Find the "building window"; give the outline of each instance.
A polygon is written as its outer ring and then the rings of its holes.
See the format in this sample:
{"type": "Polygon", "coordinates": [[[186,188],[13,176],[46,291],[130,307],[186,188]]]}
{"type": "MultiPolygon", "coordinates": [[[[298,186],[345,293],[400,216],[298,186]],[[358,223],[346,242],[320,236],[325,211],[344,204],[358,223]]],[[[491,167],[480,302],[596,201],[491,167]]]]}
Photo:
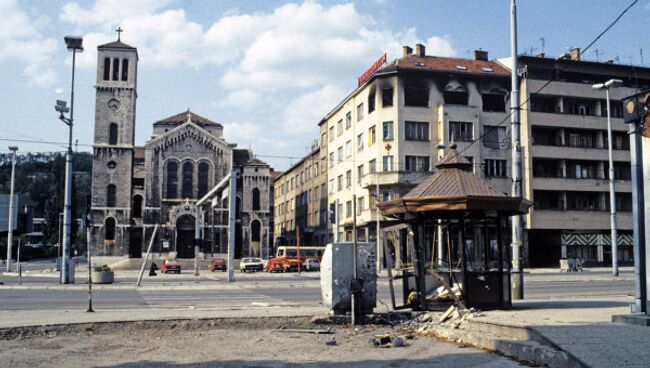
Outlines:
{"type": "Polygon", "coordinates": [[[337,127],[337,136],[338,136],[342,135],[343,131],[343,120],[339,120],[336,125],[337,127]]]}
{"type": "Polygon", "coordinates": [[[356,113],[357,111],[357,122],[363,120],[364,114],[364,107],[363,103],[359,104],[357,107],[356,113]]]}
{"type": "Polygon", "coordinates": [[[455,122],[449,121],[449,141],[473,141],[473,122],[455,122]]]}
{"type": "Polygon", "coordinates": [[[507,160],[488,159],[484,159],[484,173],[485,177],[489,178],[494,177],[507,177],[507,160]]]}
{"type": "Polygon", "coordinates": [[[128,59],[123,59],[122,62],[122,70],[121,77],[122,81],[127,81],[128,77],[128,59]]]}
{"type": "Polygon", "coordinates": [[[347,201],[346,204],[346,218],[348,218],[352,216],[352,201],[347,201]]]}
{"type": "Polygon", "coordinates": [[[394,199],[394,193],[391,191],[385,191],[383,192],[382,193],[382,201],[388,201],[394,199]]]}
{"type": "Polygon", "coordinates": [[[118,125],[115,123],[110,123],[109,128],[109,144],[112,145],[116,145],[118,140],[118,125]]]}
{"type": "Polygon", "coordinates": [[[166,197],[170,199],[177,198],[178,194],[178,163],[172,161],[167,164],[166,176],[167,180],[167,185],[166,189],[167,189],[166,197]]]}
{"type": "MultiPolygon", "coordinates": [[[[488,148],[495,149],[501,149],[507,147],[507,142],[505,141],[506,131],[506,127],[492,126],[484,126],[484,130],[483,145],[488,148]]],[[[534,142],[536,137],[533,137],[534,142]]]]}
{"type": "Polygon", "coordinates": [[[142,216],[142,204],[143,200],[142,196],[138,195],[135,195],[132,199],[132,218],[141,218],[142,216]]]}
{"type": "Polygon", "coordinates": [[[119,80],[119,65],[120,63],[118,58],[114,58],[113,61],[112,80],[117,81],[119,80]]]}
{"type": "Polygon", "coordinates": [[[255,211],[259,211],[260,209],[260,191],[258,188],[254,188],[252,191],[252,210],[255,211]]]}
{"type": "Polygon", "coordinates": [[[341,146],[342,147],[338,147],[337,152],[337,163],[341,163],[343,160],[343,147],[341,146]]]}
{"type": "Polygon", "coordinates": [[[110,78],[110,70],[111,62],[110,58],[105,58],[104,60],[103,79],[103,80],[108,81],[110,78]]]}
{"type": "Polygon", "coordinates": [[[346,113],[345,122],[346,120],[345,127],[346,125],[346,130],[350,128],[351,126],[352,120],[351,111],[350,111],[346,113]]]}
{"type": "Polygon", "coordinates": [[[253,220],[251,224],[251,241],[254,242],[260,242],[261,238],[261,225],[259,220],[253,220]]]}
{"type": "Polygon", "coordinates": [[[116,205],[116,186],[113,184],[109,184],[107,187],[106,203],[107,207],[115,207],[116,205]]]}
{"type": "Polygon", "coordinates": [[[373,159],[369,161],[369,173],[375,173],[376,171],[376,159],[373,159]]]}
{"type": "Polygon", "coordinates": [[[374,144],[376,140],[376,126],[374,125],[368,129],[368,145],[370,146],[374,144]]]}
{"type": "Polygon", "coordinates": [[[387,156],[383,156],[383,171],[385,172],[389,172],[393,171],[394,157],[391,155],[385,155],[387,156]]]}
{"type": "Polygon", "coordinates": [[[404,86],[405,106],[420,107],[428,107],[429,103],[429,89],[425,87],[404,86]]]}
{"type": "Polygon", "coordinates": [[[345,145],[345,153],[346,157],[350,157],[352,154],[352,144],[351,140],[348,140],[345,145]]]}
{"type": "Polygon", "coordinates": [[[357,209],[357,215],[361,215],[362,211],[366,210],[365,209],[365,199],[363,196],[357,198],[357,206],[356,211],[357,209]]]}
{"type": "Polygon", "coordinates": [[[376,95],[374,91],[372,91],[368,96],[368,112],[369,114],[373,112],[375,109],[375,99],[376,95]]]}
{"type": "Polygon", "coordinates": [[[506,95],[502,93],[482,93],[482,110],[486,112],[505,112],[506,110],[505,100],[506,95]]]}
{"type": "Polygon", "coordinates": [[[337,190],[340,191],[343,189],[343,175],[339,175],[337,178],[337,190]]]}
{"type": "Polygon", "coordinates": [[[351,170],[347,170],[346,173],[346,188],[350,188],[352,185],[352,177],[351,170]]]}
{"type": "Polygon", "coordinates": [[[105,235],[104,239],[108,241],[113,241],[115,238],[115,232],[116,222],[114,218],[110,217],[107,217],[105,221],[105,225],[104,232],[105,230],[105,235]]]}
{"type": "Polygon", "coordinates": [[[461,85],[451,86],[450,84],[444,92],[443,96],[445,104],[468,105],[468,94],[466,89],[461,85]]]}
{"type": "Polygon", "coordinates": [[[335,189],[335,186],[334,179],[330,179],[332,180],[329,180],[329,183],[330,193],[334,193],[335,189]]]}
{"type": "Polygon", "coordinates": [[[393,98],[394,90],[392,87],[382,88],[382,107],[388,107],[393,106],[393,98]]]}
{"type": "Polygon", "coordinates": [[[405,121],[405,139],[412,141],[429,141],[429,122],[423,122],[405,121]]]}
{"type": "Polygon", "coordinates": [[[335,137],[334,130],[335,129],[333,125],[332,127],[329,128],[329,142],[332,142],[333,141],[335,137]]]}
{"type": "Polygon", "coordinates": [[[206,162],[200,162],[198,168],[198,197],[200,198],[204,196],[207,192],[209,183],[208,184],[209,178],[209,164],[206,162]]]}
{"type": "Polygon", "coordinates": [[[334,153],[332,151],[329,155],[329,166],[330,168],[334,166],[335,161],[334,157],[334,153]]]}
{"type": "Polygon", "coordinates": [[[423,172],[429,171],[430,162],[430,158],[427,156],[410,156],[406,155],[406,171],[423,172]]]}
{"type": "Polygon", "coordinates": [[[193,173],[194,167],[193,163],[188,161],[183,164],[182,169],[182,198],[193,198],[193,173]]]}
{"type": "Polygon", "coordinates": [[[383,122],[383,139],[384,141],[393,140],[394,138],[394,133],[393,122],[391,121],[385,121],[387,122],[383,122]]]}
{"type": "Polygon", "coordinates": [[[362,133],[357,136],[357,151],[359,151],[363,150],[364,146],[364,142],[363,133],[362,133]]]}
{"type": "Polygon", "coordinates": [[[357,167],[357,183],[359,184],[361,183],[361,179],[364,174],[364,165],[362,164],[357,167]]]}

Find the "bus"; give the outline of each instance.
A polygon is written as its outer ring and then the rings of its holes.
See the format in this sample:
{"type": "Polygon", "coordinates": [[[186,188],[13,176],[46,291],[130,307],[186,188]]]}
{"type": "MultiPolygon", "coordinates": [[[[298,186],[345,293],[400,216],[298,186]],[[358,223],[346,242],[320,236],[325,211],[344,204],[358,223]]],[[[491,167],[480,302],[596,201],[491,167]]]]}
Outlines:
{"type": "MultiPolygon", "coordinates": [[[[300,246],[300,256],[301,260],[308,258],[316,258],[320,261],[326,247],[302,246],[300,246]]],[[[278,246],[276,252],[276,258],[297,258],[298,247],[294,246],[278,246]]]]}

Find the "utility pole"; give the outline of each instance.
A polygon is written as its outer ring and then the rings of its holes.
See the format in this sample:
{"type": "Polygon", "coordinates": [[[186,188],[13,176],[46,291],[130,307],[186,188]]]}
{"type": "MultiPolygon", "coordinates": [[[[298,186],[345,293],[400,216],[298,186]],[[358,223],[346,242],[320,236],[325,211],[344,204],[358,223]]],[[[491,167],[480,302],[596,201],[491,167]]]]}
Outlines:
{"type": "MultiPolygon", "coordinates": [[[[512,165],[512,191],[511,196],[521,198],[522,196],[522,164],[520,134],[520,113],[518,64],[517,41],[516,0],[511,0],[511,55],[512,59],[511,80],[511,99],[512,165]]],[[[524,299],[523,261],[522,263],[524,237],[523,236],[523,219],[522,215],[514,215],[512,219],[512,271],[511,269],[512,295],[513,299],[518,300],[524,299]]]]}
{"type": "Polygon", "coordinates": [[[647,291],[645,281],[646,270],[645,227],[644,198],[643,167],[642,138],[640,128],[635,124],[629,124],[631,165],[632,196],[633,212],[633,245],[635,273],[635,300],[631,307],[633,313],[647,313],[647,291]]]}
{"type": "Polygon", "coordinates": [[[375,194],[376,198],[375,202],[376,218],[376,256],[377,254],[376,263],[376,271],[378,275],[381,270],[383,263],[383,247],[381,229],[381,213],[378,205],[380,201],[379,176],[376,172],[377,181],[376,182],[375,194]]]}
{"type": "Polygon", "coordinates": [[[234,273],[234,258],[236,234],[235,235],[236,227],[236,212],[237,178],[237,170],[233,168],[230,175],[230,179],[228,205],[228,258],[227,262],[228,282],[235,282],[234,273]]]}
{"type": "Polygon", "coordinates": [[[195,233],[194,256],[194,275],[199,277],[199,254],[201,242],[201,209],[199,205],[196,205],[195,218],[195,233]]]}
{"type": "Polygon", "coordinates": [[[10,146],[9,149],[12,153],[12,167],[10,185],[9,209],[8,224],[7,252],[6,263],[6,271],[9,272],[11,264],[11,254],[13,242],[13,229],[14,225],[13,222],[15,206],[14,199],[15,170],[16,160],[16,152],[19,148],[15,146],[10,146]]]}

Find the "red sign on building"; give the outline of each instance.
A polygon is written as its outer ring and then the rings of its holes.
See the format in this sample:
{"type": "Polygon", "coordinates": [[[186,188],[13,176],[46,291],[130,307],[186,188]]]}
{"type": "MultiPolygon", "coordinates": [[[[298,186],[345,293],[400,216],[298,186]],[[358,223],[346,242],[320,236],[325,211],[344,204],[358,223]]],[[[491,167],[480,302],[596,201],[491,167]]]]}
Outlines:
{"type": "Polygon", "coordinates": [[[361,85],[375,73],[381,66],[387,62],[387,55],[385,52],[381,57],[374,62],[373,65],[362,74],[358,78],[358,83],[359,87],[361,85]]]}

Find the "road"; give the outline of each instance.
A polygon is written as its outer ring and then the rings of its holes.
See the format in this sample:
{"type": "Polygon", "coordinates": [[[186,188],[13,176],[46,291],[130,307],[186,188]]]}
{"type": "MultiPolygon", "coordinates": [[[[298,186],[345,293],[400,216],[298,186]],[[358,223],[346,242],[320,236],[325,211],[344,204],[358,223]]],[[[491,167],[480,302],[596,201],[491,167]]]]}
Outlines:
{"type": "MultiPolygon", "coordinates": [[[[93,291],[93,305],[99,309],[217,307],[229,308],[256,305],[317,305],[322,302],[317,274],[308,274],[300,277],[295,274],[278,274],[270,275],[262,273],[242,275],[238,273],[238,281],[233,284],[227,284],[223,273],[212,274],[205,272],[199,277],[195,277],[190,274],[170,275],[144,279],[147,285],[156,287],[137,290],[130,286],[135,284],[135,277],[120,279],[119,286],[113,289],[109,286],[93,291]]],[[[634,284],[629,274],[617,279],[608,276],[607,271],[597,271],[587,274],[533,273],[526,275],[526,299],[584,298],[595,297],[616,297],[633,295],[634,284]]],[[[58,290],[48,290],[33,285],[57,285],[57,279],[52,277],[23,277],[23,284],[26,289],[14,288],[2,290],[0,285],[0,310],[36,310],[84,308],[87,304],[87,291],[80,285],[68,289],[58,290]]],[[[390,296],[386,280],[380,279],[378,285],[378,305],[389,304],[390,296]]],[[[16,277],[0,276],[0,281],[8,285],[17,285],[16,277]]],[[[401,295],[398,290],[398,304],[401,295]]]]}

